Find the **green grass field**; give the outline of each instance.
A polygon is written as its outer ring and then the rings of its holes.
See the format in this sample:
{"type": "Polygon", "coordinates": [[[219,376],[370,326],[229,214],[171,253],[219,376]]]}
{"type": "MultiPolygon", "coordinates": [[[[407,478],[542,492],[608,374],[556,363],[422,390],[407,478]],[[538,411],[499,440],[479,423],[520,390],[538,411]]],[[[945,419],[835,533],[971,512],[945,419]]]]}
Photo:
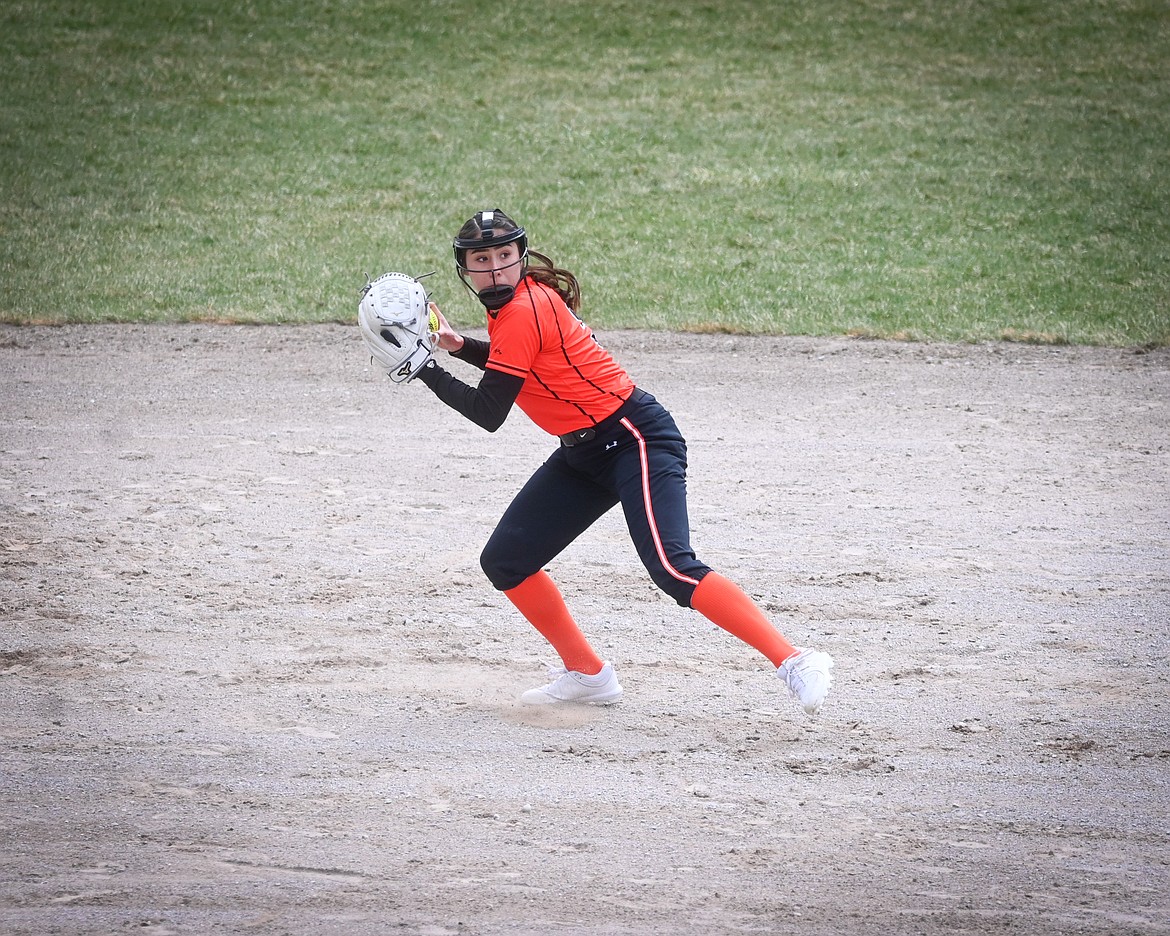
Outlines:
{"type": "Polygon", "coordinates": [[[799,3],[758,0],[561,0],[557,3],[358,0],[221,2],[217,0],[40,0],[0,6],[0,319],[8,322],[207,321],[283,322],[352,321],[364,273],[441,271],[427,283],[453,322],[478,323],[482,312],[452,274],[449,240],[462,221],[480,207],[501,207],[525,223],[535,246],[578,274],[594,326],[954,340],[1013,340],[1149,346],[1170,343],[1170,7],[1165,0],[813,0],[799,3]]]}

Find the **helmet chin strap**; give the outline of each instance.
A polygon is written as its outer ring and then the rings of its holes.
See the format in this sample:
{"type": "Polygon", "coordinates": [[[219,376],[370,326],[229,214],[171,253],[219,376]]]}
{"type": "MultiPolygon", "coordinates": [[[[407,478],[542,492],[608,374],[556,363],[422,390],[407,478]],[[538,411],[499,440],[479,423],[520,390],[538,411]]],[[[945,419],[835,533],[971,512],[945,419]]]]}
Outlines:
{"type": "Polygon", "coordinates": [[[490,311],[497,311],[511,301],[515,293],[515,287],[503,285],[494,285],[481,290],[476,294],[479,301],[490,311]]]}

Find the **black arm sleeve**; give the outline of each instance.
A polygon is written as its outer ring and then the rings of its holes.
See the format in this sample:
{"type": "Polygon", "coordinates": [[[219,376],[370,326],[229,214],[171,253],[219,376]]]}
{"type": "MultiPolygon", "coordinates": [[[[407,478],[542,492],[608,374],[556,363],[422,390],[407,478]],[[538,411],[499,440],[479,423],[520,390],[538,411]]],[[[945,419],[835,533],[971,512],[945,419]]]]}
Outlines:
{"type": "Polygon", "coordinates": [[[433,361],[418,371],[417,379],[426,384],[440,400],[489,432],[494,432],[503,424],[524,382],[523,378],[493,370],[486,370],[477,387],[473,387],[459,380],[433,361]]]}
{"type": "Polygon", "coordinates": [[[457,352],[453,352],[451,356],[477,367],[482,370],[486,368],[490,346],[490,342],[464,336],[464,346],[457,352]]]}

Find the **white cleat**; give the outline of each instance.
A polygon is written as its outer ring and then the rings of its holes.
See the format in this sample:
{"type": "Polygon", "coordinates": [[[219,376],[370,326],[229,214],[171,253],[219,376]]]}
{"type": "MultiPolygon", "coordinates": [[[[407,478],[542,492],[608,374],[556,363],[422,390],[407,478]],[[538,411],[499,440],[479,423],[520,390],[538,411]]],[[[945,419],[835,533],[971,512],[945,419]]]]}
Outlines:
{"type": "Polygon", "coordinates": [[[777,669],[777,675],[786,685],[791,695],[803,708],[806,713],[812,715],[818,713],[829,692],[831,681],[830,669],[834,666],[833,658],[828,654],[820,651],[804,649],[798,649],[798,653],[790,657],[777,669]]]}
{"type": "Polygon", "coordinates": [[[606,662],[598,674],[589,675],[576,671],[567,671],[564,667],[550,668],[550,673],[556,677],[546,685],[525,691],[520,698],[522,703],[536,705],[571,702],[587,704],[612,704],[618,701],[622,694],[622,688],[610,663],[606,662]]]}

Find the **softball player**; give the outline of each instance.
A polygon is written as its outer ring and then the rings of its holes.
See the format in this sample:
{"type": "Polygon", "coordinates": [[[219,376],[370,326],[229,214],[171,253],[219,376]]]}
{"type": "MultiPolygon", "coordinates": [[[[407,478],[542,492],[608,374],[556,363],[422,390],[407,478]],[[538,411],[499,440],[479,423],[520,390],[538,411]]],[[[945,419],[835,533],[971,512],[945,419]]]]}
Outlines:
{"type": "Polygon", "coordinates": [[[481,565],[489,580],[554,647],[565,670],[550,683],[523,693],[521,701],[534,704],[568,702],[615,703],[623,692],[611,664],[600,659],[577,625],[544,566],[616,504],[621,503],[632,540],[653,581],[680,605],[694,609],[768,658],[796,701],[811,715],[819,710],[828,692],[833,661],[827,653],[793,647],[740,588],[701,562],[691,547],[686,497],[686,444],[669,412],[648,392],[635,386],[629,375],[595,339],[589,327],[577,316],[581,291],[574,276],[528,246],[526,231],[500,210],[484,210],[465,222],[452,243],[458,276],[486,308],[488,341],[464,337],[453,330],[439,311],[439,348],[485,372],[476,387],[469,386],[432,361],[417,375],[440,399],[488,432],[500,428],[514,403],[560,444],[517,494],[482,550],[481,565]]]}

